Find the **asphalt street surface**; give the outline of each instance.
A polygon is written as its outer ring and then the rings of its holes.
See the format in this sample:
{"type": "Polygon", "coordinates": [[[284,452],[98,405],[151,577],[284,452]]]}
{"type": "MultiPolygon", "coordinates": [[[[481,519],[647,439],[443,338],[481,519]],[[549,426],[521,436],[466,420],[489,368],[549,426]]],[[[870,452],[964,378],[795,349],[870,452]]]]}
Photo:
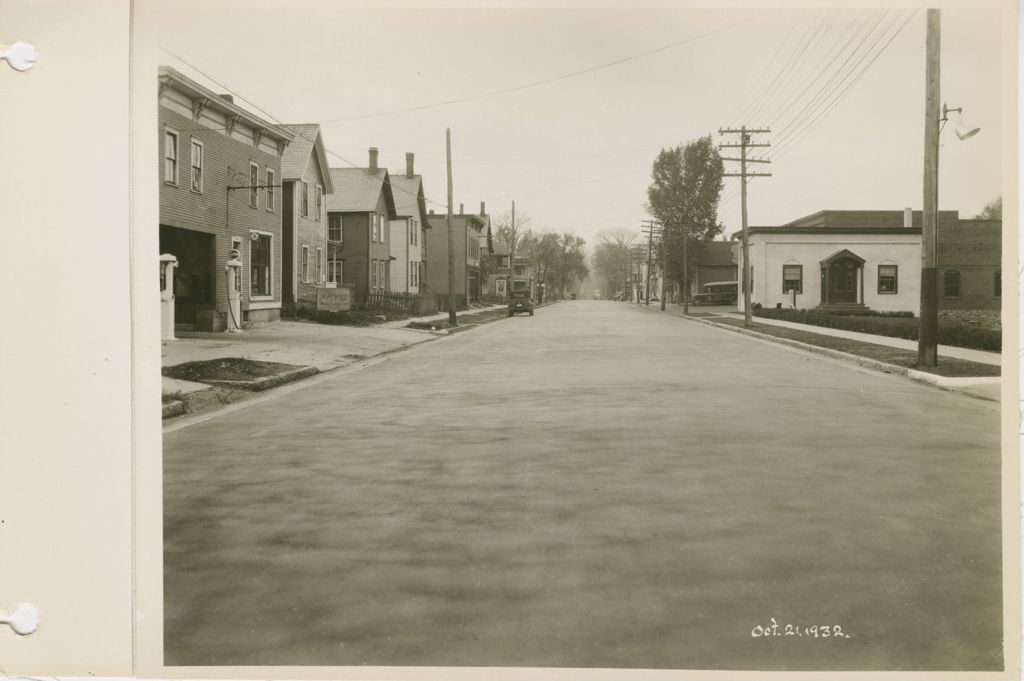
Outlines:
{"type": "Polygon", "coordinates": [[[535,316],[506,319],[388,356],[387,361],[164,435],[165,663],[169,665],[386,665],[818,670],[996,670],[1002,667],[999,406],[623,303],[575,300],[538,309],[535,316]]]}

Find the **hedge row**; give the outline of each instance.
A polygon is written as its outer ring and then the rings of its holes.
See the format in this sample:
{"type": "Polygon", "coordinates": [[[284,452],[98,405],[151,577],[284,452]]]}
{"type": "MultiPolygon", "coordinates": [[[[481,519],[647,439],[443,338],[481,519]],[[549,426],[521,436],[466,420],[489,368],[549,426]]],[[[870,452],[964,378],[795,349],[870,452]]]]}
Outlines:
{"type": "MultiPolygon", "coordinates": [[[[908,313],[840,314],[815,310],[805,310],[762,308],[753,311],[755,316],[788,321],[824,327],[912,340],[918,340],[919,320],[908,313]]],[[[997,352],[1001,351],[1001,335],[999,331],[974,325],[948,321],[940,321],[938,331],[938,342],[945,345],[997,352]]]]}

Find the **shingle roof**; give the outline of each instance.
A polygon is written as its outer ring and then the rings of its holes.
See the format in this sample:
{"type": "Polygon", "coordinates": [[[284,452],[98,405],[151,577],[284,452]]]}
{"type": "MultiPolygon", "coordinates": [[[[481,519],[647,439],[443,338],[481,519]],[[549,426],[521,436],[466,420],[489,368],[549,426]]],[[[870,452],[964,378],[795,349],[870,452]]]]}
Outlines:
{"type": "Polygon", "coordinates": [[[415,217],[423,226],[428,226],[428,220],[426,213],[425,201],[422,195],[422,176],[418,175],[409,176],[403,175],[389,175],[390,182],[395,203],[395,213],[401,217],[415,217]]]}
{"type": "Polygon", "coordinates": [[[390,178],[386,170],[382,168],[373,173],[367,168],[330,168],[330,174],[334,187],[334,193],[327,196],[327,211],[360,212],[368,212],[375,211],[382,191],[384,193],[391,217],[395,217],[395,207],[390,185],[390,178]]]}
{"type": "Polygon", "coordinates": [[[511,250],[507,243],[502,240],[498,238],[493,238],[492,241],[493,249],[493,253],[497,255],[510,255],[511,250]]]}

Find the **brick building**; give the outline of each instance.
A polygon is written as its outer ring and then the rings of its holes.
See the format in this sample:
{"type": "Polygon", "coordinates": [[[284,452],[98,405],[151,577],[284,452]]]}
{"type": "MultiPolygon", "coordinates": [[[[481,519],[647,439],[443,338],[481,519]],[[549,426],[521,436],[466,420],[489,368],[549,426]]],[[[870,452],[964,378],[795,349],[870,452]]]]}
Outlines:
{"type": "MultiPolygon", "coordinates": [[[[454,237],[455,295],[460,307],[465,305],[469,302],[478,300],[481,293],[481,274],[480,270],[481,238],[487,225],[485,216],[466,214],[461,212],[452,216],[452,230],[454,237]]],[[[446,297],[449,293],[448,276],[448,231],[446,215],[430,213],[429,218],[430,228],[427,233],[427,284],[432,291],[446,297]]]]}
{"type": "Polygon", "coordinates": [[[178,262],[174,284],[176,323],[201,330],[226,329],[228,310],[225,264],[235,248],[243,264],[241,274],[241,322],[278,320],[281,307],[282,204],[280,192],[281,159],[293,135],[235,105],[230,96],[214,93],[170,67],[159,68],[158,133],[160,137],[160,252],[176,255],[178,262]]]}

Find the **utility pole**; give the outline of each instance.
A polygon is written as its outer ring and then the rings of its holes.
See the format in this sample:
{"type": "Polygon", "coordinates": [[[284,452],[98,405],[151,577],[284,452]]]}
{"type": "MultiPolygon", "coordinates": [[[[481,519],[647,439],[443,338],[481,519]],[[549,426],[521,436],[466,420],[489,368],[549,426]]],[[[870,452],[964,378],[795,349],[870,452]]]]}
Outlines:
{"type": "MultiPolygon", "coordinates": [[[[641,222],[641,231],[648,235],[648,249],[647,262],[648,264],[646,282],[646,290],[648,305],[650,297],[650,283],[653,246],[653,238],[656,236],[663,237],[663,231],[660,223],[653,220],[646,220],[641,222]]],[[[664,295],[664,288],[660,294],[661,300],[661,309],[665,310],[664,295]]],[[[662,265],[664,265],[664,244],[662,244],[662,265]]],[[[664,267],[662,267],[662,278],[664,278],[664,267]]]]}
{"type": "Polygon", "coordinates": [[[448,283],[449,293],[448,297],[449,317],[449,328],[457,327],[456,310],[455,281],[454,236],[452,223],[453,197],[451,143],[450,128],[446,128],[447,183],[447,210],[446,219],[448,242],[448,283]]]}
{"type": "Polygon", "coordinates": [[[516,228],[515,217],[515,200],[512,201],[511,214],[510,249],[510,253],[508,281],[506,293],[507,297],[511,300],[511,295],[514,279],[515,247],[515,242],[518,236],[516,228]]]}
{"type": "Polygon", "coordinates": [[[741,165],[740,173],[724,173],[723,177],[741,177],[742,245],[742,251],[743,271],[742,276],[744,311],[744,326],[749,327],[752,319],[752,310],[750,298],[751,281],[749,257],[749,240],[747,210],[747,177],[770,177],[771,173],[751,173],[747,171],[747,163],[771,163],[766,159],[751,159],[747,157],[747,149],[757,147],[769,147],[770,143],[752,143],[750,135],[768,133],[772,132],[768,128],[760,129],[747,128],[745,125],[738,129],[731,128],[719,129],[719,134],[740,134],[740,144],[719,144],[719,148],[740,148],[740,159],[722,157],[724,161],[739,161],[741,165]]]}
{"type": "Polygon", "coordinates": [[[924,366],[937,366],[937,330],[938,325],[937,300],[938,286],[937,273],[936,240],[938,201],[938,180],[940,103],[940,9],[927,9],[926,22],[926,85],[923,190],[922,245],[918,363],[924,366]]]}

